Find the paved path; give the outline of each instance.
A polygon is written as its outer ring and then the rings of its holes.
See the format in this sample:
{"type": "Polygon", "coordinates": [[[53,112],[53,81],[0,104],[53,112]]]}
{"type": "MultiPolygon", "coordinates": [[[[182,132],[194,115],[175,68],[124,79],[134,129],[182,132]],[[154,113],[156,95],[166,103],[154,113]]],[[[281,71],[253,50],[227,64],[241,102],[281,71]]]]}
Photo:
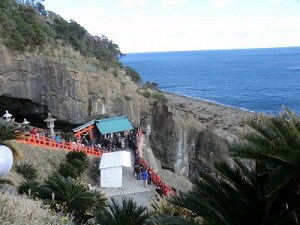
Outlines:
{"type": "MultiPolygon", "coordinates": [[[[121,200],[123,196],[124,197],[131,197],[136,201],[138,205],[143,205],[149,207],[149,199],[153,197],[155,197],[155,185],[153,184],[146,187],[144,185],[144,181],[142,180],[137,180],[133,172],[133,165],[131,165],[131,167],[123,167],[122,175],[123,175],[122,183],[122,187],[120,188],[104,188],[97,186],[96,189],[101,191],[101,193],[104,193],[108,198],[113,197],[118,200],[121,200]]],[[[133,155],[131,151],[132,163],[133,164],[133,155]]]]}

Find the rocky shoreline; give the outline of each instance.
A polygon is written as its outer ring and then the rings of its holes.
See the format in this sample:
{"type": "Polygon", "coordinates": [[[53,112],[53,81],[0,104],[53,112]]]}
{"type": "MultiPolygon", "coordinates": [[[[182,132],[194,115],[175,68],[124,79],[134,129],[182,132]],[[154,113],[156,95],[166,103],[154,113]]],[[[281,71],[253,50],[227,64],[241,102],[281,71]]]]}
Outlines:
{"type": "Polygon", "coordinates": [[[231,124],[232,125],[237,123],[237,119],[240,118],[244,118],[251,117],[257,115],[257,113],[252,112],[241,109],[236,108],[215,103],[195,98],[171,93],[167,92],[163,92],[163,93],[168,100],[179,107],[179,109],[181,108],[183,109],[179,111],[181,111],[198,114],[201,115],[209,115],[215,118],[217,117],[227,124],[231,124]]]}

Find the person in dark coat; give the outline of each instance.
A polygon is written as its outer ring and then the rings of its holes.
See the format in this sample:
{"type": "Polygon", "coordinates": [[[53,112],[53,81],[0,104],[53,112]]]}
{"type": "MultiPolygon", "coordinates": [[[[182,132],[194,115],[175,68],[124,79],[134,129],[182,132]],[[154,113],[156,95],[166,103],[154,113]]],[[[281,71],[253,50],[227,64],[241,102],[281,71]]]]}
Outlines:
{"type": "Polygon", "coordinates": [[[152,174],[150,170],[146,171],[148,172],[148,185],[151,185],[152,174]]]}
{"type": "Polygon", "coordinates": [[[156,191],[162,198],[163,196],[163,188],[161,184],[157,184],[156,187],[156,191]]]}
{"type": "Polygon", "coordinates": [[[137,163],[135,163],[134,166],[134,170],[137,180],[138,180],[142,179],[140,177],[140,165],[137,163]]]}

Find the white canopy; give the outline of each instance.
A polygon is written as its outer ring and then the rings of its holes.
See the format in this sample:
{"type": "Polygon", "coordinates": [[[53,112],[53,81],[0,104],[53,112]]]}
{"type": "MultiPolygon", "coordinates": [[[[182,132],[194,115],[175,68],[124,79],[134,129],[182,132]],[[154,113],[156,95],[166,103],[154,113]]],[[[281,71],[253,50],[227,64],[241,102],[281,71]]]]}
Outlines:
{"type": "Polygon", "coordinates": [[[99,167],[101,175],[101,184],[100,182],[101,187],[122,187],[122,166],[131,167],[131,157],[130,152],[126,151],[116,151],[118,152],[105,153],[102,155],[99,167]]]}

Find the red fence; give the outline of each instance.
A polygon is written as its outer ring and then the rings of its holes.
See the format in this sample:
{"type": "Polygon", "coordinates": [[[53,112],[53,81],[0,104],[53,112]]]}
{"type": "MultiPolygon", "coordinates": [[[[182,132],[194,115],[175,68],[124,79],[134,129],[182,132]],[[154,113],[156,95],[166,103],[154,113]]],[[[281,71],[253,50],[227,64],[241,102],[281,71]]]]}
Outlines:
{"type": "Polygon", "coordinates": [[[89,155],[97,157],[101,157],[103,153],[108,152],[101,149],[92,147],[88,147],[80,144],[77,144],[73,142],[69,142],[61,141],[61,143],[57,143],[54,139],[45,137],[46,136],[41,136],[37,137],[36,135],[30,134],[30,136],[26,136],[22,139],[18,139],[19,142],[27,144],[30,144],[42,147],[51,148],[57,148],[66,150],[71,151],[82,151],[89,155]]]}
{"type": "MultiPolygon", "coordinates": [[[[163,189],[163,194],[166,195],[172,194],[173,195],[177,195],[177,193],[166,184],[162,180],[159,175],[152,170],[144,159],[140,158],[140,162],[145,166],[145,168],[151,172],[151,178],[152,182],[156,185],[162,185],[163,189]]],[[[138,135],[137,151],[140,152],[142,137],[142,132],[140,128],[138,135]]]]}

